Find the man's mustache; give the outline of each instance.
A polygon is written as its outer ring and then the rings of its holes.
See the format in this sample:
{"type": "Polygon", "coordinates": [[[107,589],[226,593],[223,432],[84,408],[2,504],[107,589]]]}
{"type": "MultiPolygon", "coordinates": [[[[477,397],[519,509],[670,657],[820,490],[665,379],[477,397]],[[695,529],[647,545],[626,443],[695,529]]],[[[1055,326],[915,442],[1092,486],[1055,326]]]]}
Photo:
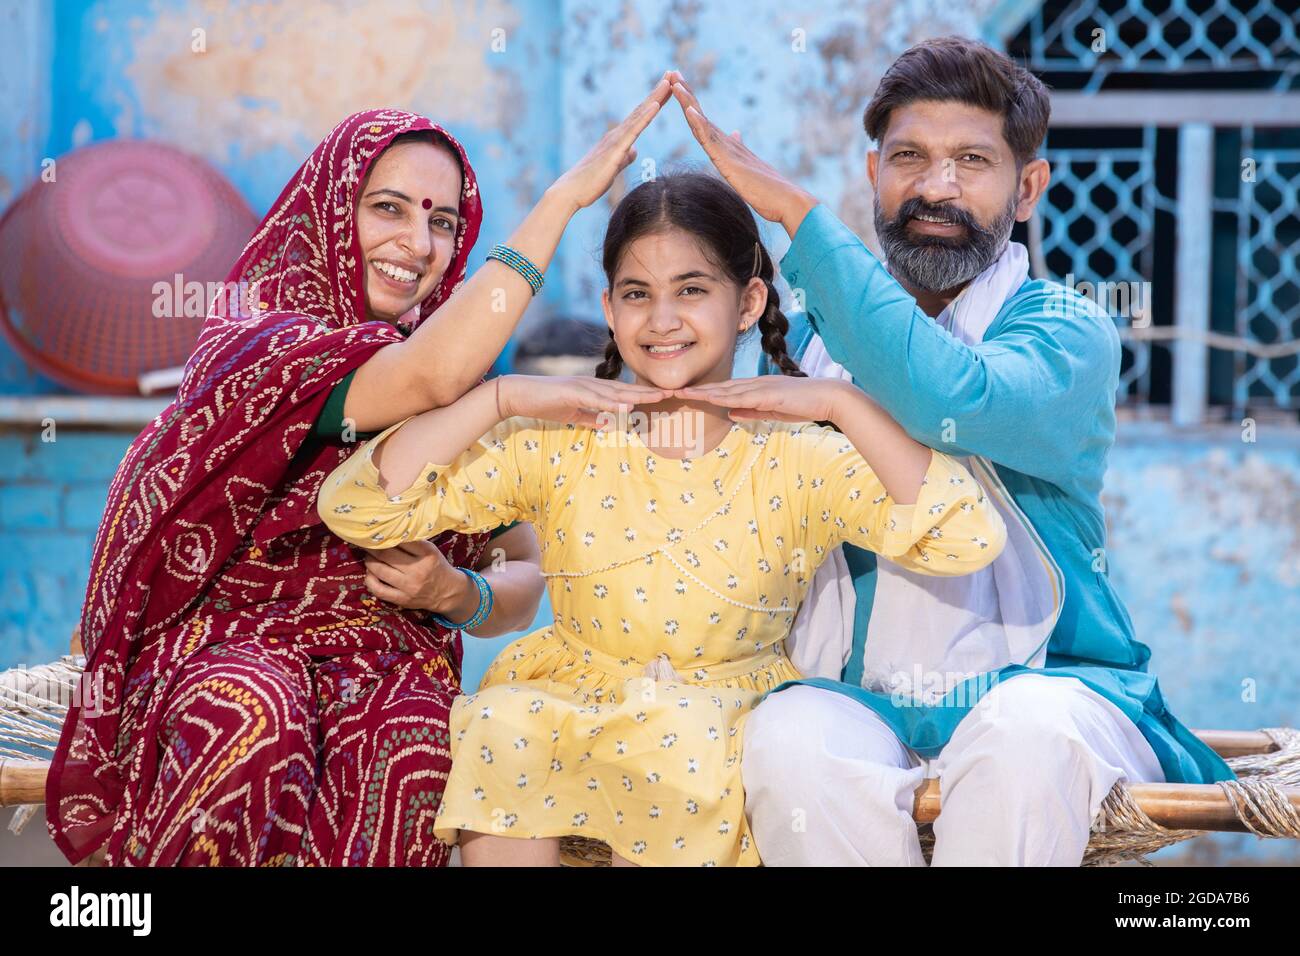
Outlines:
{"type": "MultiPolygon", "coordinates": [[[[969,211],[952,203],[932,204],[918,197],[911,197],[903,202],[892,222],[893,227],[900,230],[913,218],[925,216],[963,227],[972,235],[981,233],[985,231],[969,211]]],[[[952,240],[942,237],[924,237],[928,240],[947,242],[952,240]]]]}

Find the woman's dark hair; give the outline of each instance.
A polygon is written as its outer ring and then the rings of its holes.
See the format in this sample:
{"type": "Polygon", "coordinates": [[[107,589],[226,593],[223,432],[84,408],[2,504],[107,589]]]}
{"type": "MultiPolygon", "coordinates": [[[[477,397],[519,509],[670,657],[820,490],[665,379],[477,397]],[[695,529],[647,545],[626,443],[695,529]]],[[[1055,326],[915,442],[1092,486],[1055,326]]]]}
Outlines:
{"type": "Polygon", "coordinates": [[[395,136],[371,162],[371,168],[388,150],[399,144],[409,142],[424,142],[446,150],[455,161],[463,176],[464,172],[458,151],[447,137],[434,130],[412,130],[395,136]]]}
{"type": "MultiPolygon", "coordinates": [[[[756,276],[767,285],[767,307],[757,323],[763,349],[783,375],[804,376],[786,350],[785,336],[790,325],[781,311],[778,296],[773,284],[774,265],[760,238],[756,223],[748,206],[730,186],[715,176],[697,172],[673,172],[639,185],[625,196],[611,215],[603,246],[602,265],[611,288],[624,251],[636,239],[675,227],[697,238],[709,258],[733,281],[743,286],[756,276]]],[[[622,359],[610,329],[604,360],[597,368],[597,378],[616,379],[622,370],[622,359]]]]}

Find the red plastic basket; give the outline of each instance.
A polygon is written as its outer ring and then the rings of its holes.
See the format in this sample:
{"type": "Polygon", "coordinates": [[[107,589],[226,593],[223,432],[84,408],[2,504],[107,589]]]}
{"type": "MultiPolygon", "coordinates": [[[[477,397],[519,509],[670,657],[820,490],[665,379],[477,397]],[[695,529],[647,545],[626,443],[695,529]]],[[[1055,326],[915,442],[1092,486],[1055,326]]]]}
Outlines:
{"type": "MultiPolygon", "coordinates": [[[[35,181],[0,219],[0,327],[17,352],[34,368],[73,390],[102,394],[138,394],[141,374],[184,364],[191,352],[204,317],[186,312],[186,283],[192,291],[223,279],[257,225],[256,216],[223,175],[202,160],[165,144],[142,141],[112,141],[84,147],[56,160],[54,182],[35,181]],[[164,299],[154,287],[161,281],[170,287],[164,299]]],[[[196,312],[197,296],[189,295],[189,312],[196,312]]]]}

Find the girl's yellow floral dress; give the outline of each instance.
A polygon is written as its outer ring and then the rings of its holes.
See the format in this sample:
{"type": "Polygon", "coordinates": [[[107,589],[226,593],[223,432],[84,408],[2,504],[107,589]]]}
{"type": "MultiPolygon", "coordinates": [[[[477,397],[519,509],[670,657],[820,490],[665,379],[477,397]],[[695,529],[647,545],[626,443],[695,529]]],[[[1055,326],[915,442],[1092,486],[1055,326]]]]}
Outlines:
{"type": "Polygon", "coordinates": [[[372,439],[326,479],[317,502],[320,516],[342,539],[377,549],[454,530],[470,534],[516,520],[534,523],[555,623],[513,642],[493,661],[478,692],[457,699],[451,714],[453,766],[435,822],[435,835],[451,843],[461,829],[525,838],[579,835],[604,840],[622,856],[643,865],[759,863],[747,823],[739,764],[743,719],[765,692],[799,675],[783,652],[783,641],[819,562],[841,541],[871,549],[921,573],[965,574],[990,564],[1005,544],[1005,527],[973,477],[952,458],[934,452],[916,504],[896,505],[853,445],[837,431],[810,424],[738,422],[713,451],[682,461],[652,454],[634,430],[606,432],[515,417],[500,424],[450,464],[428,463],[411,489],[391,497],[382,491],[371,454],[400,424],[372,439]]]}

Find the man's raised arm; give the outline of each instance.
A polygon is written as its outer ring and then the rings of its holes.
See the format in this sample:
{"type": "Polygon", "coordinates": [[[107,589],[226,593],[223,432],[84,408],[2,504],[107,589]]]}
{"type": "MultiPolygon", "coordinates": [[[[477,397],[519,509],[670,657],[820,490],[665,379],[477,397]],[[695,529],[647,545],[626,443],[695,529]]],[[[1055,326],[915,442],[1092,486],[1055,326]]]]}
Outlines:
{"type": "Polygon", "coordinates": [[[763,218],[782,224],[793,243],[780,266],[791,287],[802,291],[809,318],[831,357],[845,367],[863,390],[918,440],[947,453],[978,453],[1012,469],[1059,484],[1070,474],[1086,441],[1109,442],[1106,428],[1097,429],[1096,417],[1112,413],[1120,362],[1119,337],[1112,320],[1086,298],[1047,284],[1019,297],[993,340],[969,347],[938,326],[850,230],[812,196],[753,153],[735,132],[728,136],[705,116],[699,102],[678,71],[668,72],[672,90],[695,137],[720,173],[763,218]]]}
{"type": "Polygon", "coordinates": [[[1086,299],[1050,286],[1020,297],[994,339],[970,347],[931,320],[858,238],[822,205],[804,216],[781,267],[792,288],[803,292],[810,320],[832,358],[844,366],[860,386],[918,440],[944,451],[960,450],[981,455],[1024,473],[1054,481],[1067,471],[1078,448],[1078,418],[1097,415],[1113,398],[1119,367],[1119,339],[1112,322],[1086,299]]]}

